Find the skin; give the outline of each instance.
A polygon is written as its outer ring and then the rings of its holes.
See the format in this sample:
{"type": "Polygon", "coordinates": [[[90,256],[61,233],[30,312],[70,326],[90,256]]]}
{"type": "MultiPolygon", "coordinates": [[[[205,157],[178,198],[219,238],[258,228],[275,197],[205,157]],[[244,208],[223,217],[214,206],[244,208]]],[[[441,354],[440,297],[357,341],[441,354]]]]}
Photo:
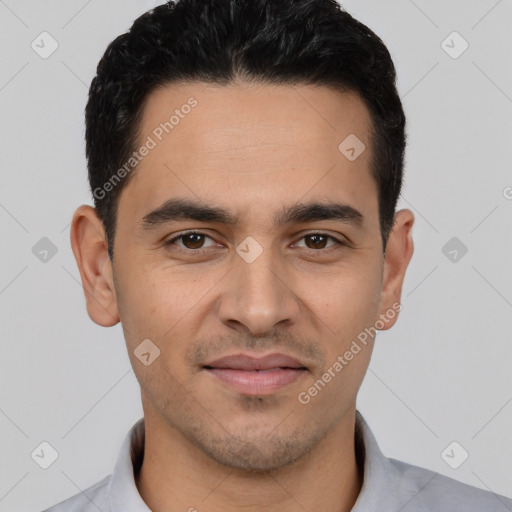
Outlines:
{"type": "MultiPolygon", "coordinates": [[[[298,394],[309,389],[362,332],[399,304],[405,272],[413,252],[412,229],[414,217],[410,210],[397,211],[384,258],[379,224],[377,187],[369,171],[371,152],[370,115],[357,93],[339,93],[324,87],[280,85],[276,86],[237,83],[227,86],[197,83],[167,85],[149,95],[141,119],[140,143],[192,96],[199,104],[143,159],[120,194],[113,264],[108,258],[104,227],[91,206],[81,206],[74,214],[71,232],[72,247],[80,271],[90,318],[106,328],[121,321],[133,369],[140,384],[146,431],[144,463],[135,480],[141,496],[153,511],[203,510],[290,511],[309,510],[350,511],[363,485],[355,458],[354,435],[356,396],[369,364],[374,338],[307,404],[299,403],[298,394]],[[201,368],[207,361],[240,352],[263,355],[278,351],[299,359],[308,369],[298,380],[267,396],[250,396],[238,392],[201,368]],[[143,230],[139,221],[166,201],[177,197],[191,199],[228,209],[238,218],[235,224],[181,220],[143,230]],[[332,219],[274,226],[273,214],[298,201],[333,201],[351,205],[363,215],[363,225],[332,219]],[[349,161],[337,147],[352,132],[366,145],[366,149],[355,161],[349,161]],[[149,339],[162,351],[147,367],[133,353],[143,339],[149,339]],[[250,235],[261,245],[262,253],[249,264],[235,250],[250,235]],[[181,239],[168,246],[163,243],[192,228],[208,235],[202,239],[181,239]],[[330,238],[315,246],[310,239],[313,234],[326,234],[346,243],[339,246],[330,238]],[[191,253],[202,248],[200,256],[191,253]]],[[[396,322],[397,314],[380,329],[389,329],[396,322]]]]}

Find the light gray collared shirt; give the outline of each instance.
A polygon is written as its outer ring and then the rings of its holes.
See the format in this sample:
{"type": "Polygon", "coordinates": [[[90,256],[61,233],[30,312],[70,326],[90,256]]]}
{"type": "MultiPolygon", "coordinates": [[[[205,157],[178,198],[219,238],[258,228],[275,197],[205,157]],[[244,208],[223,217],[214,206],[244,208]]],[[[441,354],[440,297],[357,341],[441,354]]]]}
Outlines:
{"type": "MultiPolygon", "coordinates": [[[[364,460],[364,474],[362,488],[351,512],[512,512],[512,499],[470,486],[432,471],[384,456],[379,447],[368,425],[359,411],[356,411],[356,451],[358,460],[364,460]]],[[[113,473],[85,490],[44,511],[50,512],[151,512],[141,497],[135,484],[134,473],[140,469],[144,452],[144,419],[140,418],[132,427],[125,437],[119,452],[113,473]]]]}

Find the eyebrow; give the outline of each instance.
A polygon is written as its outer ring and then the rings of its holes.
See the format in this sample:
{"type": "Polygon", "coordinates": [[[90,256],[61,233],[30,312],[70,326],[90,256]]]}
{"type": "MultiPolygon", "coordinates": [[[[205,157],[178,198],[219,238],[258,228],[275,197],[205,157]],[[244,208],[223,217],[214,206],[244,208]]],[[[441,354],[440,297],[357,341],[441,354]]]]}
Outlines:
{"type": "MultiPolygon", "coordinates": [[[[148,231],[173,221],[190,220],[201,222],[209,222],[230,225],[236,224],[238,220],[234,214],[223,208],[183,198],[175,198],[167,201],[143,217],[140,222],[141,228],[148,231]]],[[[336,220],[362,227],[364,223],[364,217],[361,212],[349,205],[333,202],[316,201],[307,203],[296,203],[288,207],[284,207],[274,215],[274,226],[288,224],[327,220],[336,220]]]]}

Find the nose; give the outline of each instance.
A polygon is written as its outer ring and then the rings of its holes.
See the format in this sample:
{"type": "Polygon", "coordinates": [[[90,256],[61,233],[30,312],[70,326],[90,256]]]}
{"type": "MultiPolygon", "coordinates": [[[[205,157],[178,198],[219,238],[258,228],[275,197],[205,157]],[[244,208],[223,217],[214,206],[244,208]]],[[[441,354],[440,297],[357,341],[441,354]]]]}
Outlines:
{"type": "Polygon", "coordinates": [[[290,274],[277,260],[270,249],[265,249],[255,261],[249,263],[237,255],[233,264],[235,268],[228,274],[222,293],[219,299],[218,315],[220,320],[231,328],[238,329],[245,328],[254,336],[260,336],[274,329],[280,323],[282,328],[287,324],[291,325],[296,322],[300,314],[300,306],[298,297],[294,294],[290,274]]]}

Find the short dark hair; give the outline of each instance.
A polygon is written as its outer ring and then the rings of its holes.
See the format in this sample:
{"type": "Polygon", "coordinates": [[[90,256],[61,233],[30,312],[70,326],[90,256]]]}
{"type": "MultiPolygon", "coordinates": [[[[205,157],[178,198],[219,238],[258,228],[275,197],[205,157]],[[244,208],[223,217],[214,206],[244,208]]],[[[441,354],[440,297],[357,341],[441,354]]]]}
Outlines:
{"type": "Polygon", "coordinates": [[[109,44],[97,67],[97,73],[91,83],[85,114],[86,124],[86,153],[90,186],[94,197],[95,209],[105,228],[109,255],[112,261],[118,197],[133,173],[114,186],[104,186],[129,159],[136,147],[143,108],[149,93],[166,84],[185,82],[203,82],[227,85],[238,79],[264,84],[301,84],[324,85],[339,91],[354,91],[362,98],[371,115],[371,172],[378,188],[380,227],[384,251],[394,220],[396,204],[401,191],[406,140],[404,111],[396,88],[396,71],[390,54],[383,42],[375,33],[348,13],[334,0],[172,0],[147,12],[135,20],[129,31],[119,36],[109,44]]]}

